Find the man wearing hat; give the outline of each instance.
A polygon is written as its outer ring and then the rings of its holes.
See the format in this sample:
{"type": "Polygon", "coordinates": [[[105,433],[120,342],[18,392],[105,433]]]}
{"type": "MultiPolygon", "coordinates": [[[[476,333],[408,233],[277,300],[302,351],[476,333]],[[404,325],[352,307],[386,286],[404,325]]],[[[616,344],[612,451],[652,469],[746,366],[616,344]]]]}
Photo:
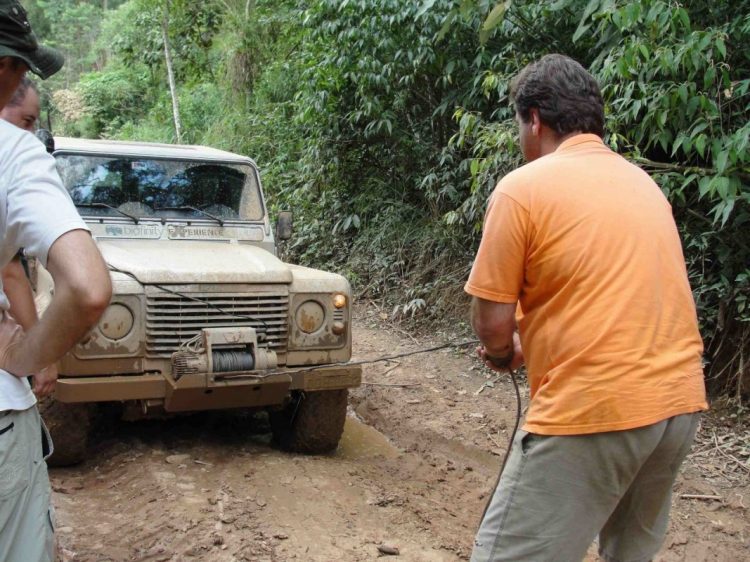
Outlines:
{"type": "MultiPolygon", "coordinates": [[[[55,281],[55,291],[50,304],[37,324],[25,334],[8,312],[9,304],[0,284],[0,481],[0,560],[11,562],[49,561],[55,558],[53,521],[50,511],[50,488],[44,457],[52,451],[48,436],[43,440],[43,427],[36,406],[36,398],[53,392],[56,376],[47,367],[60,359],[97,321],[109,302],[111,287],[109,273],[84,223],[78,214],[56,171],[54,160],[34,135],[0,120],[0,268],[6,265],[21,247],[45,266],[55,281]],[[33,375],[33,391],[25,378],[33,375]]],[[[0,110],[9,101],[28,70],[45,80],[63,66],[62,56],[55,50],[38,45],[23,8],[17,1],[0,0],[0,110]]]]}

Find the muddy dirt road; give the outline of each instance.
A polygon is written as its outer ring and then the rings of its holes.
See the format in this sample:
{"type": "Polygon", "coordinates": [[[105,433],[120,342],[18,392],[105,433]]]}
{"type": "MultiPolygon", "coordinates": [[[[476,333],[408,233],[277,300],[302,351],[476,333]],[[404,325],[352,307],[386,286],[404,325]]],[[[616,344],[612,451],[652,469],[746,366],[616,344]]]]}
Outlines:
{"type": "MultiPolygon", "coordinates": [[[[264,418],[240,412],[206,413],[167,421],[113,424],[94,437],[89,459],[82,466],[51,471],[62,561],[236,561],[367,561],[383,556],[378,547],[398,549],[397,559],[408,561],[446,561],[467,560],[475,528],[499,466],[514,419],[514,397],[510,383],[481,368],[467,351],[446,350],[365,367],[363,386],[350,394],[351,413],[340,449],[332,456],[304,457],[279,452],[269,446],[269,428],[264,418]]],[[[733,561],[750,559],[750,476],[740,465],[722,457],[730,448],[721,427],[706,422],[684,477],[677,484],[671,528],[658,561],[733,561]]],[[[444,336],[419,339],[386,327],[376,308],[361,308],[355,333],[355,358],[370,358],[442,343],[444,336]]]]}

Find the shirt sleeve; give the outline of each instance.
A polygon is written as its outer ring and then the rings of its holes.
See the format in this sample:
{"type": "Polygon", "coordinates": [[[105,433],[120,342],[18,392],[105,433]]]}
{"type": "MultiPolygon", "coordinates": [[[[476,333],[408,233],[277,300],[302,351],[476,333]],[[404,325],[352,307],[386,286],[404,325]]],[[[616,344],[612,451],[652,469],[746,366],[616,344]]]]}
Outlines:
{"type": "Polygon", "coordinates": [[[530,225],[529,214],[517,201],[497,188],[491,197],[485,217],[482,239],[470,274],[464,289],[469,294],[490,301],[504,303],[516,303],[522,291],[530,225]]]}
{"type": "Polygon", "coordinates": [[[25,254],[37,257],[46,268],[49,249],[60,236],[73,230],[89,230],[77,211],[56,170],[54,157],[48,154],[41,143],[29,134],[19,143],[12,161],[13,173],[6,176],[10,179],[7,189],[6,239],[4,243],[16,248],[24,248],[25,254]]]}

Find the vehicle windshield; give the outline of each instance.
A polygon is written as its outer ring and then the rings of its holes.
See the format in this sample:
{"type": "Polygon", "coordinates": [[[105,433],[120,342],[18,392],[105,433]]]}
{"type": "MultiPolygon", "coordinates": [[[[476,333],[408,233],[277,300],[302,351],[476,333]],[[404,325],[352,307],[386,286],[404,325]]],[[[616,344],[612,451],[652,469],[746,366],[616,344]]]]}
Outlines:
{"type": "Polygon", "coordinates": [[[109,157],[69,154],[57,154],[56,159],[58,172],[80,213],[87,216],[121,217],[130,215],[139,218],[226,220],[263,220],[264,212],[255,170],[251,165],[179,160],[154,159],[133,157],[109,157]]]}

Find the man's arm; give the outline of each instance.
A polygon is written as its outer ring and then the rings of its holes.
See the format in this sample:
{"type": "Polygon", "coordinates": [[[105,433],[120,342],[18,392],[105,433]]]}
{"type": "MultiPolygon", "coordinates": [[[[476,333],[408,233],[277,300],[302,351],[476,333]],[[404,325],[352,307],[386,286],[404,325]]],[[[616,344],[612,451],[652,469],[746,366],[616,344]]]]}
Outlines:
{"type": "Polygon", "coordinates": [[[516,322],[515,315],[517,304],[494,302],[473,296],[471,310],[471,320],[472,326],[482,345],[477,350],[486,365],[495,370],[502,371],[519,367],[524,361],[519,338],[516,332],[516,322]]]}
{"type": "Polygon", "coordinates": [[[110,275],[96,246],[89,233],[83,230],[73,230],[62,235],[52,245],[48,254],[47,268],[55,281],[55,291],[51,302],[39,322],[24,336],[14,335],[12,343],[0,355],[0,367],[19,377],[38,372],[63,357],[67,351],[77,343],[98,320],[108,305],[111,295],[110,275]]]}
{"type": "Polygon", "coordinates": [[[31,287],[19,258],[15,257],[2,271],[2,276],[3,290],[10,303],[10,313],[23,328],[25,331],[29,331],[37,321],[37,312],[35,306],[33,293],[31,287]]]}
{"type": "MultiPolygon", "coordinates": [[[[27,332],[35,325],[38,319],[33,292],[20,258],[16,257],[2,270],[3,289],[10,304],[10,314],[21,326],[27,332]]],[[[33,391],[39,397],[49,394],[54,390],[54,385],[58,375],[57,364],[52,364],[33,376],[33,391]]]]}

